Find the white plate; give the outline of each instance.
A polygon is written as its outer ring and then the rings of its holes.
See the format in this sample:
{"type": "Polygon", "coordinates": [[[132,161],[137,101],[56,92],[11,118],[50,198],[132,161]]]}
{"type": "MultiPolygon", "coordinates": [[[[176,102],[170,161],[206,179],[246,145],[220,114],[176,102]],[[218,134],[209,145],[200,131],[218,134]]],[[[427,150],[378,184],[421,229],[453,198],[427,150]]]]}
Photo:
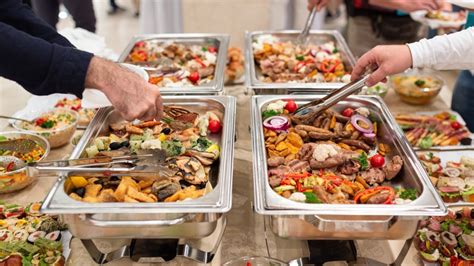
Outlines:
{"type": "MultiPolygon", "coordinates": [[[[464,18],[460,20],[455,20],[445,21],[443,20],[426,18],[425,15],[426,15],[428,11],[424,10],[418,10],[420,11],[415,11],[410,13],[410,15],[412,19],[421,23],[428,26],[433,29],[442,28],[456,28],[460,27],[466,23],[466,18],[464,18]]],[[[457,18],[460,14],[457,12],[449,12],[441,11],[442,14],[453,18],[457,18]]]]}
{"type": "Polygon", "coordinates": [[[474,0],[447,0],[446,2],[456,5],[460,7],[466,8],[469,9],[474,9],[474,0]]]}

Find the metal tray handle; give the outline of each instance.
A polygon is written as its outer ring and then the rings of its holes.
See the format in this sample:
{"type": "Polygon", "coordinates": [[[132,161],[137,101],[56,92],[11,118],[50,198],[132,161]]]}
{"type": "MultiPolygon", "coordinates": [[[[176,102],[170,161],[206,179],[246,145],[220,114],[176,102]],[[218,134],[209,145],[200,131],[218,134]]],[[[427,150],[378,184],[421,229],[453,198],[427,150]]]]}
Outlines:
{"type": "Polygon", "coordinates": [[[312,218],[306,218],[307,222],[311,223],[321,231],[328,232],[385,232],[389,231],[393,224],[397,221],[397,217],[393,216],[388,217],[381,219],[375,219],[371,220],[363,219],[358,220],[356,219],[351,219],[351,216],[341,216],[340,218],[328,217],[315,215],[313,216],[308,216],[312,218]]]}
{"type": "Polygon", "coordinates": [[[86,214],[83,219],[91,224],[91,225],[99,227],[136,227],[159,226],[169,226],[181,224],[193,219],[193,215],[188,215],[174,219],[170,220],[145,220],[140,221],[120,220],[111,221],[109,220],[98,220],[93,218],[93,214],[86,214]]]}

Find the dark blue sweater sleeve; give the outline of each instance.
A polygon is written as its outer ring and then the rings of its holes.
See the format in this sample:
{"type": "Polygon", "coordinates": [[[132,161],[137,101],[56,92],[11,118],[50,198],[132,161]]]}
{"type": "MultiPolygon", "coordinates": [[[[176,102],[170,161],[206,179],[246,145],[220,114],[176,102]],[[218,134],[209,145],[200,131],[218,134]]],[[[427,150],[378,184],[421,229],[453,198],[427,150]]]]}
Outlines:
{"type": "Polygon", "coordinates": [[[34,14],[30,7],[21,3],[21,0],[0,0],[0,21],[10,25],[19,30],[27,33],[31,35],[45,40],[49,42],[58,44],[63,46],[74,47],[66,38],[59,34],[58,34],[56,30],[34,14]]]}
{"type": "Polygon", "coordinates": [[[34,14],[23,11],[23,8],[15,9],[15,6],[22,5],[19,0],[1,0],[0,5],[0,49],[0,76],[10,79],[18,83],[33,94],[44,95],[55,93],[72,93],[81,98],[83,92],[86,74],[93,55],[73,48],[67,40],[63,41],[58,33],[59,38],[49,31],[53,29],[38,20],[34,19],[34,14]],[[4,14],[5,10],[17,10],[18,14],[4,14]]]}

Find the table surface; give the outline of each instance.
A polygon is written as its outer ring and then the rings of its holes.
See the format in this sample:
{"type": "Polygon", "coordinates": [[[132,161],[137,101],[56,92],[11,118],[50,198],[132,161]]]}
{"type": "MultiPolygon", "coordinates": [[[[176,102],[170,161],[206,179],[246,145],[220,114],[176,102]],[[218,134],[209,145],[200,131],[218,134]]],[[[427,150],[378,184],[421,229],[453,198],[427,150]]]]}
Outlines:
{"type": "MultiPolygon", "coordinates": [[[[249,128],[250,96],[246,94],[246,89],[242,86],[231,86],[226,88],[226,94],[236,96],[237,100],[237,141],[235,145],[235,150],[232,209],[227,215],[227,226],[219,249],[211,265],[219,265],[229,260],[244,256],[269,256],[286,261],[304,256],[308,253],[305,241],[284,240],[274,236],[271,232],[265,232],[263,216],[255,214],[252,209],[253,194],[252,173],[252,158],[249,128]]],[[[405,241],[371,241],[356,241],[358,248],[359,256],[372,258],[382,262],[388,263],[393,262],[405,241]]],[[[0,196],[0,200],[14,203],[25,204],[34,201],[42,201],[56,180],[56,176],[40,177],[34,184],[19,192],[0,196]]],[[[448,105],[439,97],[431,105],[423,106],[415,106],[402,103],[391,89],[385,98],[385,102],[393,113],[408,113],[424,111],[443,111],[449,109],[448,105]]],[[[90,257],[78,239],[73,239],[71,245],[72,251],[68,261],[68,265],[96,265],[90,257]]],[[[96,243],[102,251],[111,251],[127,243],[127,240],[98,240],[96,243]]],[[[58,149],[52,150],[48,158],[52,160],[66,158],[72,150],[72,144],[58,149]]],[[[413,247],[406,257],[404,264],[416,265],[421,264],[413,247]]],[[[182,258],[177,258],[166,265],[201,265],[182,258]]],[[[127,258],[107,264],[111,265],[131,265],[131,261],[127,258]]]]}

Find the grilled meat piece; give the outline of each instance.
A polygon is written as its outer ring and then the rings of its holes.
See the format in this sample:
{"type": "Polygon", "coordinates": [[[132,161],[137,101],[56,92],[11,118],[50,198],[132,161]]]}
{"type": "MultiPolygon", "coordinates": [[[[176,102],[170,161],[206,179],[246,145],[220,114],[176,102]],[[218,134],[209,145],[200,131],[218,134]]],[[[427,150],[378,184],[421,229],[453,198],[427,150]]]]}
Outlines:
{"type": "Polygon", "coordinates": [[[343,143],[352,146],[356,147],[365,151],[366,152],[368,152],[370,150],[370,146],[363,142],[364,141],[359,140],[355,140],[351,139],[352,140],[345,139],[340,141],[343,143]]]}
{"type": "Polygon", "coordinates": [[[372,185],[376,183],[382,183],[385,179],[385,174],[383,170],[378,168],[371,168],[361,173],[361,177],[370,185],[372,185]]]}
{"type": "Polygon", "coordinates": [[[381,191],[381,192],[374,195],[369,198],[366,203],[369,204],[381,204],[387,201],[390,195],[391,194],[387,191],[381,191]]]}
{"type": "Polygon", "coordinates": [[[277,187],[279,186],[282,179],[281,177],[275,176],[270,176],[269,179],[269,183],[272,188],[277,187]]]}
{"type": "Polygon", "coordinates": [[[326,133],[314,132],[312,131],[308,133],[309,137],[316,140],[329,140],[334,138],[337,136],[333,133],[326,133]]]}
{"type": "Polygon", "coordinates": [[[310,161],[310,165],[312,169],[320,169],[336,167],[342,165],[345,161],[346,160],[343,154],[337,154],[337,155],[330,157],[323,161],[316,161],[318,160],[312,158],[310,161]]]}
{"type": "Polygon", "coordinates": [[[320,200],[324,203],[329,203],[329,193],[322,187],[318,185],[314,185],[316,186],[313,186],[313,191],[320,200]]]}
{"type": "Polygon", "coordinates": [[[313,154],[316,147],[316,144],[314,143],[305,143],[301,148],[298,153],[298,157],[302,160],[309,161],[312,157],[313,154]]]}
{"type": "Polygon", "coordinates": [[[285,162],[285,158],[283,157],[272,157],[267,159],[267,163],[269,167],[277,167],[284,164],[285,162]]]}
{"type": "Polygon", "coordinates": [[[284,177],[285,174],[291,171],[291,168],[287,166],[283,165],[277,166],[279,167],[269,169],[268,172],[269,176],[276,176],[281,178],[284,177]]]}
{"type": "Polygon", "coordinates": [[[214,74],[214,70],[215,70],[213,66],[209,66],[204,68],[200,68],[196,71],[198,71],[200,77],[203,78],[210,76],[214,74]]]}
{"type": "Polygon", "coordinates": [[[361,166],[360,165],[358,161],[354,160],[350,159],[352,160],[347,160],[339,169],[341,173],[347,175],[351,175],[357,173],[360,169],[361,166]]]}
{"type": "Polygon", "coordinates": [[[388,180],[390,180],[394,178],[400,171],[403,165],[403,161],[401,157],[398,155],[397,155],[393,157],[391,161],[386,164],[383,168],[383,172],[385,173],[385,178],[388,180]]]}
{"type": "Polygon", "coordinates": [[[310,170],[310,166],[308,162],[307,161],[303,161],[295,159],[296,160],[293,160],[288,163],[287,162],[287,166],[289,166],[293,172],[297,172],[308,171],[310,170]]]}

